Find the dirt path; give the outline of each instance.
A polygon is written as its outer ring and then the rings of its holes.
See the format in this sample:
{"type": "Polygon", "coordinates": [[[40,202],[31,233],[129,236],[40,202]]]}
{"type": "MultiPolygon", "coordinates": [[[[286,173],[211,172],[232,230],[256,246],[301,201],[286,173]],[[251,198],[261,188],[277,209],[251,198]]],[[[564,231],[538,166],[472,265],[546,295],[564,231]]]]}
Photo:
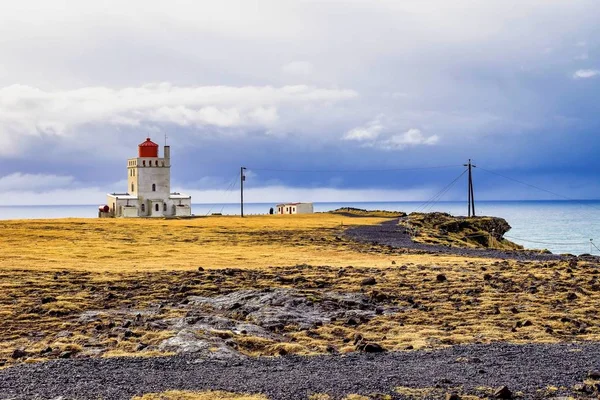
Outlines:
{"type": "Polygon", "coordinates": [[[418,243],[413,242],[410,236],[402,226],[398,225],[398,218],[379,225],[367,225],[350,228],[344,232],[347,236],[355,240],[369,243],[373,242],[398,248],[410,249],[427,253],[448,254],[463,256],[510,259],[525,261],[538,261],[561,260],[566,258],[564,256],[553,254],[541,254],[536,252],[524,251],[508,251],[489,249],[470,249],[418,243]]]}
{"type": "MultiPolygon", "coordinates": [[[[589,370],[600,369],[600,344],[543,344],[513,345],[496,343],[491,345],[473,345],[452,347],[444,350],[338,356],[260,358],[231,362],[205,361],[182,357],[61,360],[46,363],[24,364],[0,371],[0,399],[128,399],[137,394],[175,389],[196,390],[218,389],[236,392],[263,393],[275,400],[306,399],[311,393],[327,393],[336,399],[350,393],[372,394],[377,393],[391,394],[394,399],[406,398],[395,392],[396,387],[432,388],[439,387],[432,398],[438,398],[462,385],[464,392],[485,396],[487,388],[505,385],[516,394],[519,390],[526,399],[546,397],[550,386],[571,388],[585,379],[589,370]]],[[[573,390],[568,389],[552,392],[552,396],[563,395],[573,390]]]]}

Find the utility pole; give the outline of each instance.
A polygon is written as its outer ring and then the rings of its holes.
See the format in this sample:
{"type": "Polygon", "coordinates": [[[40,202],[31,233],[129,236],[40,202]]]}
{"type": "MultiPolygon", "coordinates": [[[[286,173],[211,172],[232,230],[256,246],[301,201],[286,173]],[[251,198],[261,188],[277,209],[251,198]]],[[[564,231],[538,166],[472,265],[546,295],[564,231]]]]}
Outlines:
{"type": "Polygon", "coordinates": [[[244,172],[246,169],[245,167],[241,167],[240,170],[240,178],[241,196],[241,200],[240,204],[241,208],[241,216],[243,219],[244,215],[244,196],[243,192],[244,188],[245,175],[244,172]]]}
{"type": "Polygon", "coordinates": [[[472,164],[471,159],[469,159],[467,164],[464,164],[464,166],[468,167],[468,217],[476,217],[475,211],[475,207],[474,192],[472,174],[472,168],[477,166],[472,164]]]}

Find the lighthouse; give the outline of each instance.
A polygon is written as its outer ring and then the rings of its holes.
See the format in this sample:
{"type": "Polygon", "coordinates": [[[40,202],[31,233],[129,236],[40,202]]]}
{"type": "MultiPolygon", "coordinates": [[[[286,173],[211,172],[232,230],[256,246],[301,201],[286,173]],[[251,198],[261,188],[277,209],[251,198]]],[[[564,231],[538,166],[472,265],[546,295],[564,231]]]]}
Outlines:
{"type": "Polygon", "coordinates": [[[127,193],[112,193],[107,195],[107,205],[101,208],[100,216],[115,217],[160,217],[191,216],[191,196],[179,193],[171,192],[171,181],[170,177],[171,167],[170,146],[165,145],[162,158],[159,154],[159,146],[148,137],[144,142],[138,145],[138,155],[134,158],[130,158],[127,162],[127,193]]]}

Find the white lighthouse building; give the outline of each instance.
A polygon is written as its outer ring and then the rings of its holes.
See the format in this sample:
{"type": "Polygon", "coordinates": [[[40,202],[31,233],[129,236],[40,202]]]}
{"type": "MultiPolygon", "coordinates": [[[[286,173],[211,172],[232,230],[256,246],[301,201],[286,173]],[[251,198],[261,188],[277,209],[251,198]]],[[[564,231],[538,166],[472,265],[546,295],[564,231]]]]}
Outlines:
{"type": "Polygon", "coordinates": [[[171,193],[170,176],[171,165],[170,160],[170,147],[165,145],[163,157],[159,157],[159,146],[148,138],[138,146],[138,157],[129,159],[127,164],[128,178],[128,193],[113,193],[107,195],[107,205],[100,208],[100,216],[115,217],[158,217],[191,216],[191,196],[178,193],[171,193]]]}

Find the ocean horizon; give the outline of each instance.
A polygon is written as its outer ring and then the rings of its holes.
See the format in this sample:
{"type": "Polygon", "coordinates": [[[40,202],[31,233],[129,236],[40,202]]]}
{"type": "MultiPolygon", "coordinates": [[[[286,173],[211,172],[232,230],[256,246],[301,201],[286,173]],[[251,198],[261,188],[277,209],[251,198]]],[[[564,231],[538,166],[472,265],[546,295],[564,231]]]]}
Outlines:
{"type": "MultiPolygon", "coordinates": [[[[596,246],[600,246],[600,225],[590,223],[600,218],[600,200],[513,200],[509,201],[481,201],[476,204],[476,214],[505,218],[512,228],[504,237],[529,249],[546,249],[558,254],[568,253],[578,255],[586,253],[600,255],[600,251],[596,246]]],[[[466,215],[467,209],[466,202],[448,201],[429,204],[422,202],[314,202],[314,212],[325,212],[344,207],[353,207],[371,210],[382,210],[410,212],[445,212],[455,215],[466,215]]],[[[98,209],[97,205],[33,205],[29,206],[0,206],[0,220],[21,219],[93,218],[97,218],[98,209]]],[[[211,204],[195,203],[192,207],[192,213],[196,216],[207,216],[213,214],[240,215],[240,203],[211,204]]],[[[268,214],[274,203],[245,203],[244,210],[246,215],[268,214]]]]}

